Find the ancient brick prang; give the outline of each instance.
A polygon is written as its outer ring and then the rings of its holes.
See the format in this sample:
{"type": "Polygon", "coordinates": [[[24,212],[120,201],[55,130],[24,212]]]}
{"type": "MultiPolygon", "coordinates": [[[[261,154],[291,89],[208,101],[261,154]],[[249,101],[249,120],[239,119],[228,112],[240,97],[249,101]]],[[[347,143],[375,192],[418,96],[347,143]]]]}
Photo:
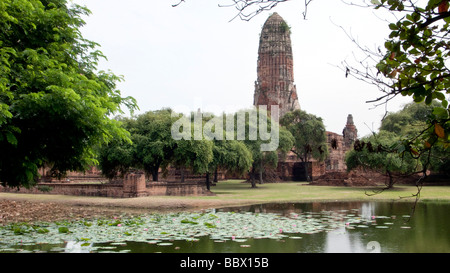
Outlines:
{"type": "Polygon", "coordinates": [[[280,15],[273,13],[266,21],[262,29],[259,46],[257,68],[257,81],[255,82],[254,105],[266,105],[270,111],[270,105],[278,105],[280,117],[289,112],[300,108],[296,88],[294,84],[293,67],[293,58],[289,27],[280,15]]]}
{"type": "Polygon", "coordinates": [[[354,126],[353,117],[350,113],[347,118],[347,122],[346,125],[343,130],[343,135],[344,145],[347,150],[351,148],[357,138],[357,130],[355,124],[354,126]]]}

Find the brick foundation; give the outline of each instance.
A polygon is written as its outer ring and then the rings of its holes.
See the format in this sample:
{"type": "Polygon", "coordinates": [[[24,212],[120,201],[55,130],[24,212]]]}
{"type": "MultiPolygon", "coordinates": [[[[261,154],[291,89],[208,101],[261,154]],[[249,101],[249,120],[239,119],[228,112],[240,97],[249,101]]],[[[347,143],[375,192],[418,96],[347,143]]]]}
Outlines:
{"type": "Polygon", "coordinates": [[[209,196],[214,194],[206,189],[205,182],[187,182],[183,183],[179,182],[145,182],[145,175],[137,173],[137,174],[132,173],[125,176],[123,183],[117,184],[104,184],[82,183],[39,183],[34,187],[30,189],[22,188],[18,189],[16,188],[0,187],[0,192],[19,193],[44,194],[75,195],[73,196],[98,196],[105,197],[126,198],[148,196],[162,196],[166,195],[179,196],[209,196]]]}

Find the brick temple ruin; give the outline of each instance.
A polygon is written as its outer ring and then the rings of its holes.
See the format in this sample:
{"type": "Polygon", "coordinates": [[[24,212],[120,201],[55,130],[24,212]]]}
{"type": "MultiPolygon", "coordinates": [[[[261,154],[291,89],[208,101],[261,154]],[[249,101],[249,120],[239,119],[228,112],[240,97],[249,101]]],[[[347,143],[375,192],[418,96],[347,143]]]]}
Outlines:
{"type": "MultiPolygon", "coordinates": [[[[296,86],[294,82],[293,58],[293,54],[290,35],[290,28],[281,16],[275,12],[269,16],[264,24],[261,32],[258,52],[257,71],[257,79],[255,83],[254,100],[254,106],[267,105],[268,110],[271,105],[279,105],[279,116],[281,117],[288,112],[300,109],[296,86]]],[[[269,179],[276,180],[304,181],[308,179],[316,179],[328,173],[346,173],[345,157],[345,153],[352,148],[353,144],[357,137],[357,129],[353,121],[353,116],[349,114],[345,125],[342,134],[326,131],[329,154],[328,158],[323,162],[308,162],[309,173],[305,174],[304,163],[300,162],[295,153],[290,153],[284,161],[280,162],[275,174],[272,173],[269,179]]]]}
{"type": "Polygon", "coordinates": [[[295,83],[294,85],[293,58],[289,27],[283,19],[277,13],[273,13],[266,21],[262,28],[259,45],[257,67],[257,81],[255,82],[254,105],[267,105],[267,110],[272,105],[279,105],[279,117],[289,112],[300,108],[295,83]]]}

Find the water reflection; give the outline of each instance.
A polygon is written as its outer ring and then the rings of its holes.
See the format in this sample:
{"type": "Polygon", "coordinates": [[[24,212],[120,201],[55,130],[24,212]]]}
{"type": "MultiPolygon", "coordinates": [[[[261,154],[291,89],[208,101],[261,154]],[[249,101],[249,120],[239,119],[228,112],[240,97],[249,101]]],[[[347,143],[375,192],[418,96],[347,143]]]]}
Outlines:
{"type": "Polygon", "coordinates": [[[369,202],[371,203],[362,203],[361,206],[361,217],[365,219],[372,219],[372,216],[375,216],[375,203],[373,202],[369,202]]]}
{"type": "MultiPolygon", "coordinates": [[[[324,249],[324,252],[329,253],[337,253],[342,252],[346,253],[355,252],[351,245],[353,245],[350,238],[346,232],[345,227],[342,227],[337,230],[332,232],[328,232],[326,238],[324,249]]],[[[360,241],[359,244],[361,243],[360,241]]]]}
{"type": "MultiPolygon", "coordinates": [[[[344,225],[335,230],[303,236],[303,242],[295,242],[299,245],[293,247],[298,252],[354,253],[376,252],[397,253],[414,253],[437,252],[450,253],[450,233],[448,227],[450,225],[449,202],[420,202],[416,208],[411,219],[412,203],[404,202],[314,202],[310,203],[279,204],[266,204],[236,208],[222,209],[226,211],[264,213],[278,213],[287,217],[290,213],[309,214],[313,217],[321,217],[318,213],[326,211],[333,211],[350,214],[362,219],[367,224],[353,225],[345,225],[345,218],[342,219],[344,225]],[[304,244],[306,237],[315,238],[308,241],[308,247],[304,244]]],[[[286,249],[286,253],[292,251],[286,249]]]]}
{"type": "MultiPolygon", "coordinates": [[[[47,245],[43,244],[29,245],[18,245],[13,247],[24,250],[79,253],[92,251],[97,252],[105,251],[147,253],[155,252],[176,253],[286,253],[357,253],[374,252],[397,253],[422,253],[429,252],[450,253],[450,234],[449,230],[450,222],[450,202],[420,202],[417,207],[412,217],[410,217],[412,204],[403,202],[313,202],[309,203],[291,203],[263,204],[243,207],[223,208],[210,211],[212,213],[223,211],[262,213],[274,213],[289,217],[302,214],[305,221],[319,217],[321,221],[316,221],[320,227],[321,232],[313,233],[285,234],[278,239],[268,239],[248,238],[243,242],[229,240],[216,240],[209,236],[199,237],[197,241],[178,240],[174,238],[171,243],[163,246],[140,241],[115,242],[96,244],[89,244],[85,241],[72,241],[59,245],[47,245]],[[327,223],[326,219],[339,224],[330,229],[324,227],[327,223]],[[240,245],[246,245],[251,246],[244,248],[240,245]]],[[[241,228],[238,223],[235,228],[241,228]]]]}
{"type": "Polygon", "coordinates": [[[92,247],[92,244],[74,241],[68,241],[65,246],[64,251],[66,253],[89,253],[90,251],[90,247],[92,247]]]}

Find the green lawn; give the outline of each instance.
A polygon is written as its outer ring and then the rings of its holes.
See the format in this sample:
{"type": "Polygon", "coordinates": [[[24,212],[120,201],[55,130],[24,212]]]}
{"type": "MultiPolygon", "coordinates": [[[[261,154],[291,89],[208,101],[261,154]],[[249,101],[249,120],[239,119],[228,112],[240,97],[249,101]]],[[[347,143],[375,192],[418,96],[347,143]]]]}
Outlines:
{"type": "MultiPolygon", "coordinates": [[[[244,199],[253,202],[290,202],[313,201],[359,200],[361,201],[380,200],[400,200],[413,201],[416,199],[412,195],[418,192],[416,186],[402,185],[396,185],[394,188],[372,196],[365,195],[368,193],[372,193],[373,187],[369,188],[336,186],[311,186],[304,182],[275,183],[257,184],[257,189],[252,189],[248,183],[242,183],[242,180],[230,180],[226,181],[221,181],[210,190],[217,195],[212,197],[199,197],[201,198],[231,200],[229,199],[244,199]],[[400,198],[402,197],[411,197],[409,198],[400,198]]],[[[450,201],[450,186],[426,186],[422,188],[420,196],[421,200],[446,200],[450,201]]]]}

